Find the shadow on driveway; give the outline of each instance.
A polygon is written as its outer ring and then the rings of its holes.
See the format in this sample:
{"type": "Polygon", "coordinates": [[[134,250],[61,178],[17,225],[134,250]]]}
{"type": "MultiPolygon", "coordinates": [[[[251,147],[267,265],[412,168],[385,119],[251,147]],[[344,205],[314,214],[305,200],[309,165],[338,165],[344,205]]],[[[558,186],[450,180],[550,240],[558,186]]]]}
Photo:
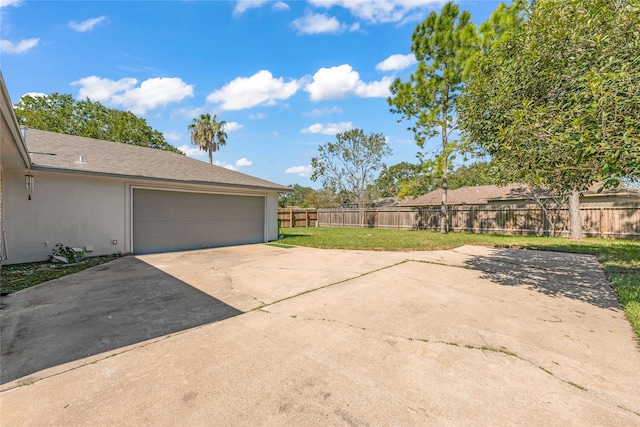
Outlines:
{"type": "Polygon", "coordinates": [[[0,354],[0,383],[6,383],[44,369],[143,341],[159,337],[215,321],[223,320],[242,313],[236,309],[133,257],[126,257],[3,297],[0,354]]]}
{"type": "Polygon", "coordinates": [[[564,297],[585,302],[604,309],[621,309],[615,293],[595,256],[578,254],[515,249],[496,249],[493,255],[472,257],[466,264],[471,268],[482,271],[484,278],[505,286],[528,286],[537,291],[553,297],[564,297]]]}

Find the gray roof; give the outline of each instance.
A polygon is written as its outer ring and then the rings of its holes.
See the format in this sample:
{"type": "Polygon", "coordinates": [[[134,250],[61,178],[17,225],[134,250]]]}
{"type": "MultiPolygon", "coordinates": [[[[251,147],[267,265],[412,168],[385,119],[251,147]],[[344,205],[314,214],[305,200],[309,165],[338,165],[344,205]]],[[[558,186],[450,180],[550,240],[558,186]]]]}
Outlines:
{"type": "MultiPolygon", "coordinates": [[[[507,201],[526,200],[529,189],[525,184],[508,184],[504,186],[486,185],[464,187],[447,191],[447,205],[483,205],[490,202],[507,201]]],[[[636,198],[640,196],[639,192],[624,188],[602,190],[599,194],[598,190],[602,187],[602,183],[595,183],[588,190],[581,192],[581,197],[593,197],[614,196],[636,198]]],[[[408,207],[415,206],[436,206],[441,204],[441,190],[439,189],[420,196],[414,199],[399,203],[399,205],[408,207]]]]}
{"type": "MultiPolygon", "coordinates": [[[[486,204],[490,199],[507,197],[513,190],[521,187],[521,185],[515,184],[510,184],[504,187],[500,187],[493,185],[471,186],[447,191],[447,205],[467,204],[469,205],[486,204]]],[[[442,196],[441,189],[438,189],[429,193],[419,196],[412,200],[401,202],[399,206],[419,206],[440,205],[442,196]]]]}
{"type": "Polygon", "coordinates": [[[290,188],[258,178],[167,151],[108,141],[62,134],[28,128],[26,142],[33,169],[54,169],[87,174],[94,174],[195,184],[218,185],[286,192],[292,191],[290,188]]]}

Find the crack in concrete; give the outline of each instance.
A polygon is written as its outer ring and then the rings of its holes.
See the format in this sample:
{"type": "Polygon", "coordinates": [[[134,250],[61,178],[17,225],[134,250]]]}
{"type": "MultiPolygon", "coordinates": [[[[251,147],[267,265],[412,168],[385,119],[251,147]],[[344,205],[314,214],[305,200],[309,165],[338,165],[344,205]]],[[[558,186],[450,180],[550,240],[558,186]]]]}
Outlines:
{"type": "Polygon", "coordinates": [[[260,304],[260,306],[264,306],[265,302],[250,294],[242,292],[233,287],[233,280],[231,276],[224,270],[213,265],[211,268],[216,272],[221,273],[225,278],[228,281],[228,285],[231,291],[231,292],[242,295],[247,296],[251,298],[260,304]]]}
{"type": "Polygon", "coordinates": [[[400,336],[383,332],[376,332],[361,326],[352,324],[335,319],[324,318],[302,317],[285,313],[272,312],[261,308],[260,311],[266,314],[276,315],[306,321],[325,322],[329,322],[381,336],[391,337],[395,339],[411,342],[419,342],[427,344],[433,344],[446,345],[462,349],[486,351],[498,354],[502,354],[508,357],[513,357],[532,366],[541,370],[551,376],[556,380],[590,394],[606,404],[623,410],[636,415],[640,418],[640,413],[616,403],[609,401],[596,393],[592,393],[585,387],[567,379],[562,378],[543,366],[516,353],[509,350],[502,345],[498,348],[488,345],[484,345],[480,346],[471,344],[466,344],[453,341],[437,340],[431,340],[424,338],[417,338],[400,336]]]}

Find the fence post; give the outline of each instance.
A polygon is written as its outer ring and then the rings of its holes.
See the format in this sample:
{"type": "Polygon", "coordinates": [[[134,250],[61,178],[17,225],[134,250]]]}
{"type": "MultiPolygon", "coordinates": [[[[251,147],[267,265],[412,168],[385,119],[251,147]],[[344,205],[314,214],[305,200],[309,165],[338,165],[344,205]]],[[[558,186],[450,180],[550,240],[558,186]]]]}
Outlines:
{"type": "Polygon", "coordinates": [[[475,207],[472,206],[470,211],[472,227],[472,233],[476,234],[477,232],[477,225],[476,220],[477,216],[475,211],[475,207]]]}
{"type": "Polygon", "coordinates": [[[508,212],[509,212],[509,234],[511,235],[513,234],[514,226],[514,209],[510,208],[508,212]]]}
{"type": "Polygon", "coordinates": [[[601,207],[600,210],[600,237],[603,238],[605,237],[606,224],[605,223],[605,217],[604,208],[601,207]]]}
{"type": "Polygon", "coordinates": [[[293,211],[293,209],[289,209],[290,217],[291,228],[294,228],[295,226],[295,217],[293,211]]]}
{"type": "Polygon", "coordinates": [[[308,210],[305,210],[305,220],[306,226],[308,229],[309,225],[309,214],[308,210]]]}

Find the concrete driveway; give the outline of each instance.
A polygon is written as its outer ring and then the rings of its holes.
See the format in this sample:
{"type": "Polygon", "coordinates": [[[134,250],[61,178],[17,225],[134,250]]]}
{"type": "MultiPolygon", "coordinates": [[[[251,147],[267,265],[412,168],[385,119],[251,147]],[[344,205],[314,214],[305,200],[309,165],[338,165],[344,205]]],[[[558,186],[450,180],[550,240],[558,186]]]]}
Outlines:
{"type": "Polygon", "coordinates": [[[2,384],[58,365],[187,329],[240,314],[239,310],[235,309],[168,274],[134,257],[126,257],[16,293],[2,298],[2,316],[0,350],[0,379],[2,384]]]}
{"type": "MultiPolygon", "coordinates": [[[[640,352],[632,331],[595,257],[578,255],[465,246],[455,250],[434,252],[377,252],[324,250],[255,245],[126,258],[107,265],[113,270],[121,261],[128,262],[126,280],[152,272],[188,286],[215,305],[228,307],[229,317],[153,338],[45,369],[2,385],[0,425],[382,425],[640,425],[640,352]]],[[[147,320],[142,316],[126,320],[142,328],[147,320]]],[[[82,279],[72,293],[81,298],[82,279]]],[[[3,312],[3,320],[12,309],[9,303],[3,312]]],[[[197,312],[212,311],[206,303],[197,312]]]]}

